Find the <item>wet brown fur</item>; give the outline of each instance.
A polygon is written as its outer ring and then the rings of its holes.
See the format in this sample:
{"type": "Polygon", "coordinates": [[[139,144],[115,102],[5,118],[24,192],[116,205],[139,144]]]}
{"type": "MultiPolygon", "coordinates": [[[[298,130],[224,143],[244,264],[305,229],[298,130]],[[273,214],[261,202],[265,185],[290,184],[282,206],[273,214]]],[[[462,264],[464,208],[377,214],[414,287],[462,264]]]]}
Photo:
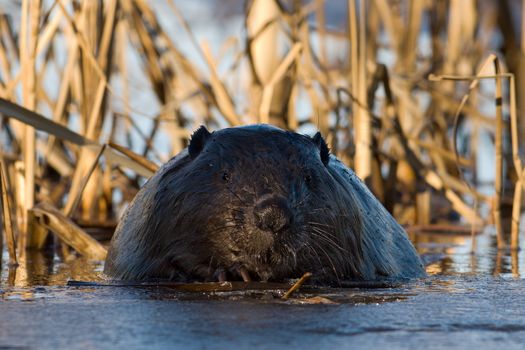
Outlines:
{"type": "Polygon", "coordinates": [[[113,278],[131,280],[162,278],[183,281],[197,281],[242,278],[242,270],[253,279],[277,281],[299,277],[305,272],[312,272],[318,284],[335,284],[347,280],[368,280],[422,276],[424,272],[416,252],[402,229],[352,172],[331,155],[319,134],[312,138],[265,125],[256,125],[221,130],[211,133],[202,127],[195,133],[188,148],[164,165],[144,186],[124,214],[113,238],[104,271],[113,278]]]}

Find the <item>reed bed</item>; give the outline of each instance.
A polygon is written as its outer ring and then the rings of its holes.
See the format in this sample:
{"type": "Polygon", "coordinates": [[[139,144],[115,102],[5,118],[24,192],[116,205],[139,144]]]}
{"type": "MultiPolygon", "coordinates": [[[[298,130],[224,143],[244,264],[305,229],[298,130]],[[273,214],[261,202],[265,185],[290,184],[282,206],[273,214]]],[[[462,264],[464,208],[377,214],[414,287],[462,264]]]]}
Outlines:
{"type": "Polygon", "coordinates": [[[202,123],[212,129],[251,123],[270,123],[286,129],[308,132],[319,129],[331,145],[332,152],[350,165],[402,224],[429,227],[451,221],[472,226],[472,233],[490,224],[496,228],[498,247],[518,249],[522,193],[525,182],[519,147],[525,128],[520,118],[525,44],[519,41],[510,13],[522,4],[510,1],[404,1],[384,0],[339,2],[256,0],[226,2],[224,6],[244,5],[243,34],[235,33],[219,46],[222,52],[216,52],[208,42],[197,39],[190,22],[175,0],[166,0],[163,13],[146,0],[50,1],[21,1],[20,23],[15,24],[8,13],[0,14],[0,148],[3,220],[6,244],[12,264],[29,248],[41,249],[54,241],[62,244],[62,252],[73,250],[94,259],[104,259],[106,248],[88,234],[86,227],[113,228],[122,210],[149,176],[165,161],[185,147],[192,130],[202,123]],[[493,191],[481,191],[477,164],[484,155],[477,152],[482,139],[491,143],[487,148],[495,155],[493,191]],[[331,25],[327,10],[332,6],[347,13],[344,25],[331,25]],[[182,32],[176,38],[164,28],[159,16],[169,16],[182,32]],[[143,92],[155,97],[155,107],[136,103],[143,92]],[[131,83],[141,76],[139,91],[131,83]],[[498,33],[502,33],[497,46],[493,44],[498,33]],[[188,54],[188,42],[194,55],[188,54]]]}

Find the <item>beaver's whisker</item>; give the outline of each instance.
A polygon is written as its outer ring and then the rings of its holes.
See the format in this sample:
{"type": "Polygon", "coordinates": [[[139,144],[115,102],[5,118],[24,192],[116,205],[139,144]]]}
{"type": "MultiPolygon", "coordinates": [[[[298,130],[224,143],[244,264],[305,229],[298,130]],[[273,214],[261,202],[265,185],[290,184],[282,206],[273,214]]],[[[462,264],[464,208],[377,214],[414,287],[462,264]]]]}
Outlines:
{"type": "Polygon", "coordinates": [[[343,253],[349,253],[349,251],[338,244],[334,241],[328,237],[318,232],[311,231],[310,234],[317,237],[321,239],[327,243],[335,248],[340,250],[343,253]]]}
{"type": "Polygon", "coordinates": [[[293,260],[293,265],[294,267],[297,266],[297,255],[295,251],[286,243],[284,245],[285,249],[289,252],[290,256],[292,256],[293,260]]]}
{"type": "Polygon", "coordinates": [[[319,244],[315,244],[315,247],[319,249],[325,255],[328,260],[328,261],[331,266],[335,276],[337,280],[337,283],[340,284],[340,280],[338,271],[335,265],[330,256],[319,244]]]}
{"type": "Polygon", "coordinates": [[[299,202],[295,203],[294,208],[299,208],[305,201],[306,203],[306,200],[310,199],[311,195],[311,193],[307,193],[299,202]]]}
{"type": "Polygon", "coordinates": [[[226,187],[230,193],[236,197],[242,204],[246,206],[247,204],[241,196],[240,196],[236,193],[228,186],[226,186],[226,187]]]}
{"type": "Polygon", "coordinates": [[[324,265],[317,251],[313,246],[312,244],[308,243],[305,244],[305,245],[308,249],[309,252],[314,253],[310,255],[315,258],[316,258],[319,264],[320,270],[321,268],[321,272],[323,275],[325,270],[324,265]]]}
{"type": "Polygon", "coordinates": [[[334,229],[334,226],[333,225],[325,224],[318,222],[309,221],[308,224],[314,226],[320,226],[329,228],[334,229]]]}

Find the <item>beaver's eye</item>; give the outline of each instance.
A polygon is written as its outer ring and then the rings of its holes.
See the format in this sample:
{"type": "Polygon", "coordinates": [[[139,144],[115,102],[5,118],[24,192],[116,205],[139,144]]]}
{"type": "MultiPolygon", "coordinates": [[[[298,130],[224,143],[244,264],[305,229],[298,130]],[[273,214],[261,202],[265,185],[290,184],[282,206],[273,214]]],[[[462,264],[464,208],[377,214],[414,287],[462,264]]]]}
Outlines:
{"type": "Polygon", "coordinates": [[[304,180],[306,184],[311,184],[312,180],[312,176],[310,174],[306,174],[304,177],[304,180]]]}
{"type": "Polygon", "coordinates": [[[231,174],[228,172],[223,172],[222,175],[222,180],[225,182],[229,182],[231,179],[231,174]]]}

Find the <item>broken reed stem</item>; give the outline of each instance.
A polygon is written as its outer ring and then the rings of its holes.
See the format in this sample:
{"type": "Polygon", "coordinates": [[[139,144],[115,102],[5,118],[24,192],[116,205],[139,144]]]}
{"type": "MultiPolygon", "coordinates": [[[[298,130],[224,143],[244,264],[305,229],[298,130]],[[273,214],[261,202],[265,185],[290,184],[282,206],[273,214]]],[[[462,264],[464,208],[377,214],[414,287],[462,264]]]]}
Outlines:
{"type": "MultiPolygon", "coordinates": [[[[9,195],[10,191],[9,183],[7,178],[8,174],[7,168],[4,159],[0,157],[0,171],[1,191],[2,195],[1,198],[3,213],[4,230],[6,237],[6,241],[9,257],[9,262],[10,266],[18,266],[16,251],[16,247],[14,230],[12,217],[11,214],[11,207],[9,195]]],[[[2,252],[0,249],[0,257],[2,252]]]]}
{"type": "Polygon", "coordinates": [[[283,295],[282,299],[287,299],[297,290],[313,275],[311,274],[313,273],[307,272],[283,295]]]}
{"type": "Polygon", "coordinates": [[[109,142],[109,146],[114,149],[124,154],[131,159],[137,163],[140,164],[152,172],[156,172],[159,168],[159,166],[146,158],[132,151],[125,147],[119,145],[112,142],[109,142]]]}
{"type": "Polygon", "coordinates": [[[34,207],[32,211],[37,221],[37,223],[52,231],[65,243],[70,246],[78,252],[90,259],[99,260],[104,260],[108,251],[98,242],[52,205],[48,203],[43,202],[34,207]]]}

